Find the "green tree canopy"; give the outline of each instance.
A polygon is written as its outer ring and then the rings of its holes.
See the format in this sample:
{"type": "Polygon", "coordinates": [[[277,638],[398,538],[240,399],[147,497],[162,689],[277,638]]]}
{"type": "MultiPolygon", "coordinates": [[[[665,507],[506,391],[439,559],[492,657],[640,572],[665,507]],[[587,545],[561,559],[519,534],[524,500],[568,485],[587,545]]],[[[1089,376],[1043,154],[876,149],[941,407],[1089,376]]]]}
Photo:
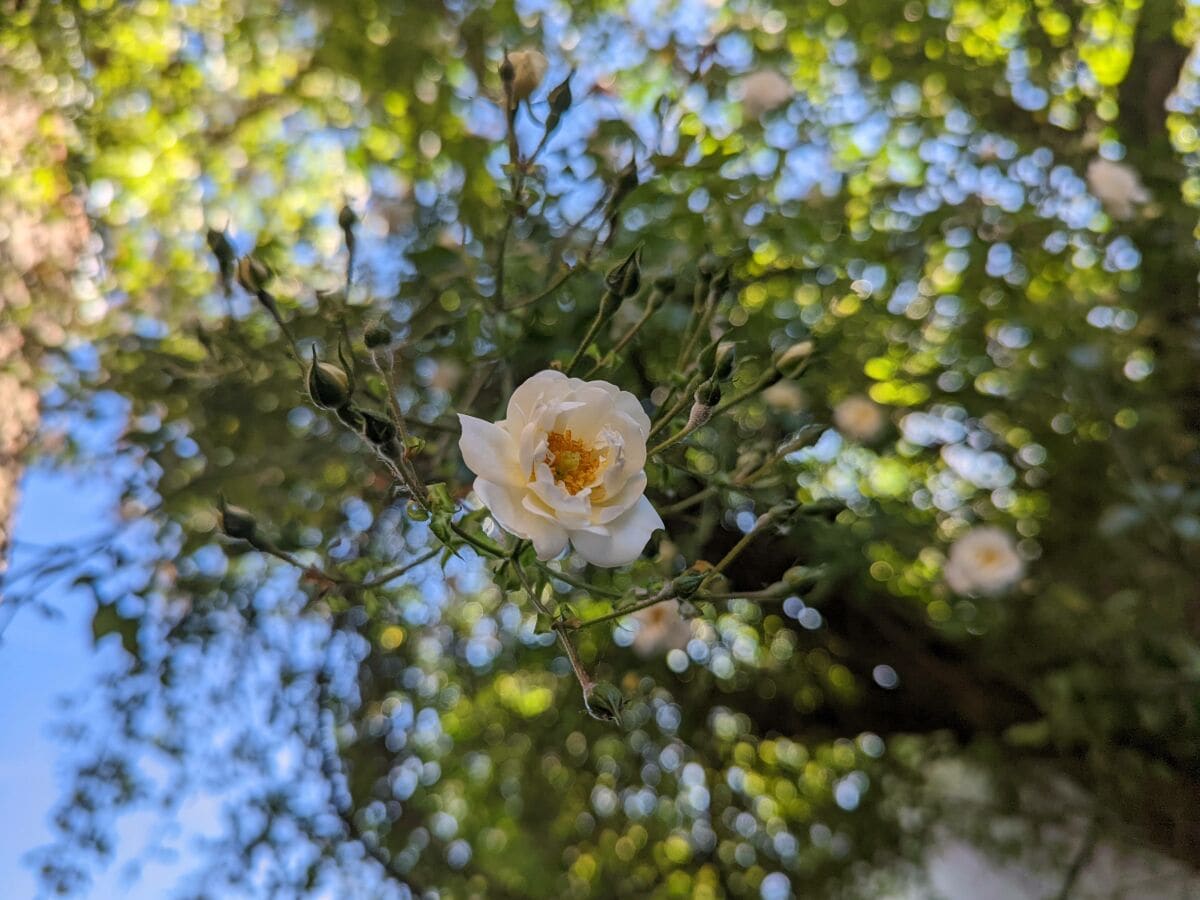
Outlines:
{"type": "Polygon", "coordinates": [[[115,467],[126,480],[120,525],[14,594],[30,601],[61,571],[96,595],[96,640],[121,640],[127,663],[95,688],[117,732],[76,735],[88,752],[57,816],[62,839],[39,856],[48,887],[75,891],[112,851],[114,814],[156,800],[169,818],[194,790],[221,794],[230,814],[191,893],[396,892],[495,897],[878,895],[919,876],[924,853],[947,830],[1073,879],[1079,833],[1190,863],[1199,858],[1200,673],[1196,199],[1195,6],[1158,0],[725,3],[209,2],[12,2],[0,31],[0,89],[59,121],[68,152],[13,170],[49,204],[64,173],[86,204],[95,244],[75,283],[68,339],[50,342],[20,317],[47,375],[43,396],[50,421],[120,418],[121,437],[102,452],[75,426],[62,458],[115,467]],[[498,421],[517,384],[551,366],[631,391],[655,424],[646,493],[666,524],[633,566],[598,570],[573,555],[546,564],[489,523],[458,449],[458,412],[498,421]],[[1002,594],[955,579],[950,548],[982,527],[999,529],[1023,571],[1002,594]],[[506,53],[533,49],[549,60],[541,84],[511,111],[502,71],[506,53]],[[353,408],[316,409],[309,383],[314,358],[354,376],[353,408]],[[621,613],[658,597],[685,639],[645,652],[654,620],[621,613]],[[590,717],[580,687],[611,685],[619,724],[590,717]],[[627,259],[640,261],[640,289],[622,298],[627,259]]]}

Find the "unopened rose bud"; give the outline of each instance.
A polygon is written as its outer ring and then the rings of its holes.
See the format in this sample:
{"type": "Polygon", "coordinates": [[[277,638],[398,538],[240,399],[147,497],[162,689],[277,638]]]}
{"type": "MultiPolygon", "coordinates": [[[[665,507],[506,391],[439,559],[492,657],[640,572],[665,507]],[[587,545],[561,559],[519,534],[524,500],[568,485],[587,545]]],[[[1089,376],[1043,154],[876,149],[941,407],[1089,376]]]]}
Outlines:
{"type": "Polygon", "coordinates": [[[245,256],[237,263],[237,281],[247,292],[257,295],[261,293],[270,279],[270,270],[259,260],[252,256],[245,256]]]}
{"type": "Polygon", "coordinates": [[[361,430],[365,438],[378,448],[384,448],[392,444],[396,437],[397,431],[396,427],[391,420],[370,411],[361,410],[362,423],[361,430]]]}
{"type": "Polygon", "coordinates": [[[619,301],[635,295],[639,289],[641,280],[640,265],[642,249],[640,245],[620,263],[612,268],[606,275],[605,282],[607,288],[619,301]]]}
{"type": "Polygon", "coordinates": [[[349,377],[345,371],[336,365],[318,361],[315,344],[312,348],[312,362],[308,371],[306,381],[309,394],[314,404],[323,409],[336,410],[346,406],[351,397],[351,386],[349,377]]]}
{"type": "Polygon", "coordinates": [[[716,362],[713,372],[713,377],[719,381],[725,381],[729,379],[733,372],[736,362],[736,349],[733,343],[726,342],[718,345],[716,362]]]}
{"type": "Polygon", "coordinates": [[[220,232],[210,228],[207,232],[206,239],[208,245],[218,262],[223,290],[226,296],[230,296],[236,265],[236,257],[234,249],[224,232],[220,232]]]}
{"type": "Polygon", "coordinates": [[[228,504],[224,496],[220,494],[218,507],[221,518],[221,529],[224,534],[231,538],[250,542],[254,541],[257,531],[257,522],[254,515],[244,508],[228,504]]]}
{"type": "Polygon", "coordinates": [[[689,431],[700,427],[708,422],[721,398],[721,387],[715,380],[710,379],[702,384],[694,394],[694,403],[690,412],[687,427],[689,431]]]}
{"type": "Polygon", "coordinates": [[[625,702],[624,697],[615,686],[607,682],[598,682],[586,686],[584,690],[584,699],[587,710],[592,717],[602,721],[609,721],[614,723],[619,727],[621,723],[621,715],[625,702]]]}
{"type": "MultiPolygon", "coordinates": [[[[548,61],[542,53],[536,50],[515,51],[507,56],[506,62],[512,66],[511,94],[513,109],[521,100],[527,100],[540,84],[548,67],[548,61]]],[[[501,76],[504,80],[504,63],[501,67],[501,76]]]]}
{"type": "Polygon", "coordinates": [[[548,95],[548,100],[550,108],[546,123],[546,133],[550,134],[556,129],[562,117],[568,110],[572,102],[572,95],[570,87],[570,82],[574,69],[564,80],[550,91],[548,95]]]}
{"type": "Polygon", "coordinates": [[[791,346],[778,355],[775,360],[775,368],[785,377],[797,377],[804,369],[814,349],[813,341],[801,341],[791,346]]]}
{"type": "Polygon", "coordinates": [[[679,598],[687,599],[693,596],[698,590],[706,577],[706,571],[702,571],[695,566],[693,566],[675,578],[673,582],[674,588],[674,595],[679,598]]]}
{"type": "Polygon", "coordinates": [[[385,327],[378,323],[368,328],[364,334],[364,344],[369,349],[376,349],[386,346],[391,343],[392,339],[391,332],[385,327]]]}

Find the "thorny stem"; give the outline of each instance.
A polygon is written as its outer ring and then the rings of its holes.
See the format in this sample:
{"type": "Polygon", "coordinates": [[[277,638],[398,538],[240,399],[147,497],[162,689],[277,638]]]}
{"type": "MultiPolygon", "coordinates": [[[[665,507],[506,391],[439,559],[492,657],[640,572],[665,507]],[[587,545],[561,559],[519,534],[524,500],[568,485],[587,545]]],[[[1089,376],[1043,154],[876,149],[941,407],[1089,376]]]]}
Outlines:
{"type": "Polygon", "coordinates": [[[484,538],[473,535],[456,522],[451,522],[451,530],[478,551],[494,558],[502,558],[507,557],[507,553],[498,545],[484,538]]]}
{"type": "Polygon", "coordinates": [[[663,295],[656,290],[649,296],[643,315],[629,329],[606,355],[590,369],[584,377],[590,379],[602,369],[613,364],[617,361],[618,356],[648,321],[660,305],[663,295]]]}
{"type": "MultiPolygon", "coordinates": [[[[552,627],[560,642],[565,652],[574,674],[586,698],[588,691],[595,684],[583,666],[569,634],[570,629],[562,621],[554,621],[552,627]]],[[[513,559],[513,565],[524,587],[537,611],[548,618],[553,619],[553,613],[541,600],[519,561],[513,559]]]]}
{"type": "Polygon", "coordinates": [[[706,572],[700,584],[701,588],[713,578],[721,573],[765,530],[770,526],[793,511],[795,505],[789,504],[778,504],[759,517],[753,528],[740,539],[713,568],[706,572]]]}
{"type": "Polygon", "coordinates": [[[647,451],[647,457],[651,457],[660,453],[679,442],[711,420],[711,416],[710,419],[698,420],[689,421],[685,426],[673,435],[648,450],[647,451]]]}
{"type": "Polygon", "coordinates": [[[581,361],[585,352],[608,315],[612,295],[607,292],[602,296],[596,316],[589,327],[572,358],[563,370],[564,374],[570,375],[574,369],[581,361]]]}
{"type": "Polygon", "coordinates": [[[276,547],[268,541],[258,540],[245,541],[259,551],[279,559],[298,569],[306,575],[320,580],[334,586],[362,589],[371,589],[379,587],[398,578],[437,555],[440,549],[435,548],[408,562],[368,581],[360,582],[330,573],[318,566],[305,564],[293,555],[276,547]]]}
{"type": "MultiPolygon", "coordinates": [[[[666,427],[675,416],[679,414],[688,403],[703,377],[701,373],[695,373],[687,383],[680,398],[666,412],[661,415],[653,425],[647,437],[652,437],[666,427]]],[[[670,402],[674,393],[673,388],[664,402],[664,407],[670,402]]]]}
{"type": "Polygon", "coordinates": [[[536,304],[553,293],[578,272],[587,268],[587,263],[581,262],[574,267],[566,269],[557,276],[539,293],[531,297],[508,306],[504,311],[512,311],[536,304]]]}
{"type": "Polygon", "coordinates": [[[380,587],[389,582],[394,580],[420,565],[432,559],[440,552],[440,548],[435,548],[407,563],[366,582],[361,585],[364,589],[369,589],[380,587]]]}
{"type": "Polygon", "coordinates": [[[677,365],[681,368],[687,362],[695,348],[695,344],[701,337],[716,308],[718,297],[714,282],[710,283],[702,311],[697,321],[695,329],[691,331],[682,348],[677,365]]]}
{"type": "Polygon", "coordinates": [[[387,393],[388,408],[401,440],[401,451],[395,464],[407,475],[410,488],[424,507],[428,501],[428,493],[426,488],[408,457],[409,434],[405,419],[396,400],[395,367],[395,352],[388,351],[388,366],[385,371],[375,351],[370,354],[373,365],[384,381],[387,393]]]}
{"type": "Polygon", "coordinates": [[[555,570],[540,561],[535,561],[535,565],[550,577],[595,595],[617,600],[625,596],[622,592],[597,586],[564,572],[555,570]]]}

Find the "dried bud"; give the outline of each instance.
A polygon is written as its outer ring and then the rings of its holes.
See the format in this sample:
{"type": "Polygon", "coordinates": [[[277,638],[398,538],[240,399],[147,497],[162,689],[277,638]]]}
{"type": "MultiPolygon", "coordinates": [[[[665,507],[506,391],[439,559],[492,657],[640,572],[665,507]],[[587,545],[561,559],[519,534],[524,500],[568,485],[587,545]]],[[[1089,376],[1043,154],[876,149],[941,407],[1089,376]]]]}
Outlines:
{"type": "Polygon", "coordinates": [[[729,288],[731,281],[731,270],[729,266],[725,266],[718,271],[715,275],[712,282],[711,289],[717,297],[723,294],[729,288]]]}
{"type": "Polygon", "coordinates": [[[711,379],[701,384],[694,395],[694,403],[690,411],[687,429],[691,431],[704,425],[710,420],[721,397],[721,387],[715,380],[711,379]]]}
{"type": "Polygon", "coordinates": [[[814,348],[813,341],[801,341],[788,348],[777,356],[775,360],[775,368],[785,377],[796,377],[802,373],[814,348]]]}
{"type": "Polygon", "coordinates": [[[376,323],[368,328],[364,334],[364,344],[369,349],[376,349],[389,345],[392,340],[392,336],[389,330],[380,323],[376,323]]]}
{"type": "Polygon", "coordinates": [[[344,370],[334,364],[319,362],[315,345],[312,348],[312,361],[306,379],[308,391],[314,404],[323,409],[336,410],[345,406],[350,400],[352,391],[349,377],[344,370]]]}
{"type": "Polygon", "coordinates": [[[635,295],[639,291],[641,280],[641,273],[640,268],[642,248],[640,244],[622,262],[610,269],[605,278],[606,287],[619,301],[635,295]]]}
{"type": "Polygon", "coordinates": [[[253,514],[246,509],[228,504],[223,494],[219,496],[218,508],[221,515],[221,529],[224,534],[231,538],[250,542],[254,541],[257,531],[257,522],[253,514]]]}
{"type": "Polygon", "coordinates": [[[505,62],[501,64],[501,77],[511,88],[511,96],[513,109],[521,100],[527,100],[540,84],[548,67],[547,58],[537,50],[515,51],[506,56],[505,62]],[[512,74],[511,79],[505,79],[505,65],[511,66],[512,74]]]}
{"type": "Polygon", "coordinates": [[[362,419],[361,429],[363,436],[376,447],[383,448],[392,444],[396,437],[397,431],[396,427],[390,419],[369,411],[364,410],[360,411],[362,419]]]}
{"type": "Polygon", "coordinates": [[[584,691],[584,699],[587,710],[592,717],[602,721],[614,722],[618,727],[622,724],[621,713],[625,703],[624,697],[616,687],[608,682],[598,682],[585,686],[584,691]]]}
{"type": "Polygon", "coordinates": [[[502,82],[506,87],[511,86],[515,76],[515,67],[506,49],[499,68],[499,72],[502,82]]]}
{"type": "Polygon", "coordinates": [[[344,231],[349,231],[357,224],[359,220],[357,215],[349,205],[344,205],[340,211],[337,222],[344,231]]]}
{"type": "Polygon", "coordinates": [[[259,260],[251,256],[245,256],[238,262],[237,271],[237,281],[247,292],[257,295],[264,290],[271,276],[270,270],[259,260]]]}

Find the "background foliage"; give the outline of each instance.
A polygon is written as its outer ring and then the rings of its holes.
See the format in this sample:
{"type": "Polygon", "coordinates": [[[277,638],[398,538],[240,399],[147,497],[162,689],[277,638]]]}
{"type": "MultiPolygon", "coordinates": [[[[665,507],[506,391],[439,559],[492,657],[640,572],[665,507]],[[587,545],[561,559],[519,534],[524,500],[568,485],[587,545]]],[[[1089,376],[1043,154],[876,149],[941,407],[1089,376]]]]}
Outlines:
{"type": "MultiPolygon", "coordinates": [[[[209,2],[7,2],[0,46],[3,91],[52,112],[69,154],[35,162],[34,184],[67,171],[89,214],[98,256],[74,287],[69,341],[40,341],[46,415],[97,416],[118,402],[126,426],[114,453],[131,466],[121,525],[15,598],[36,599],[61,571],[94,591],[96,640],[121,640],[129,659],[90,697],[121,725],[117,740],[72,735],[89,753],[58,814],[61,841],[39,859],[48,887],[75,890],[111,851],[114,814],[158,802],[167,818],[197,789],[228,800],[227,837],[209,849],[189,894],[442,891],[446,896],[697,896],[874,895],[907,881],[938,834],[960,829],[985,847],[1064,870],[1068,890],[1081,834],[1193,862],[1200,857],[1197,557],[1196,200],[1195,6],[1158,0],[725,3],[209,2]],[[604,374],[655,407],[679,380],[679,347],[700,263],[730,264],[733,284],[714,321],[740,344],[732,392],[756,383],[778,351],[811,339],[815,357],[801,380],[738,405],[649,475],[668,529],[644,562],[604,583],[621,591],[723,555],[766,509],[784,498],[845,504],[831,519],[806,518],[753,547],[730,573],[731,592],[759,590],[799,563],[826,573],[804,598],[707,606],[686,652],[640,659],[624,626],[580,632],[583,660],[632,698],[622,730],[589,719],[552,636],[538,633],[528,597],[495,586],[471,553],[426,563],[380,589],[348,592],[218,536],[217,492],[252,510],[283,550],[355,580],[372,577],[437,545],[361,442],[309,406],[277,326],[243,290],[225,292],[205,235],[211,227],[273,267],[281,314],[325,352],[380,318],[398,338],[399,402],[427,444],[419,469],[466,495],[453,411],[496,417],[515,383],[572,353],[595,312],[605,269],[640,243],[646,279],[671,276],[675,291],[604,374]],[[540,138],[547,90],[574,69],[572,107],[515,198],[497,69],[504,47],[542,47],[552,67],[517,129],[527,155],[540,138]],[[1017,534],[1030,574],[1005,598],[956,597],[941,580],[947,545],[981,521],[1017,534]],[[1090,194],[1084,172],[1098,154],[1133,166],[1152,198],[1126,219],[1090,194]],[[826,425],[838,400],[864,392],[887,410],[888,433],[871,447],[847,442],[826,425]],[[785,459],[783,476],[747,488],[727,475],[798,432],[813,442],[785,459]],[[747,74],[781,71],[793,93],[772,110],[750,102],[747,74]],[[345,285],[344,202],[360,215],[354,285],[345,285]],[[639,180],[613,220],[605,200],[632,162],[639,180]]],[[[597,341],[602,354],[644,307],[644,292],[597,341]]],[[[45,452],[111,465],[72,439],[45,452]]],[[[578,593],[576,609],[604,613],[610,600],[578,593]]],[[[387,388],[365,380],[380,408],[387,388]]]]}

